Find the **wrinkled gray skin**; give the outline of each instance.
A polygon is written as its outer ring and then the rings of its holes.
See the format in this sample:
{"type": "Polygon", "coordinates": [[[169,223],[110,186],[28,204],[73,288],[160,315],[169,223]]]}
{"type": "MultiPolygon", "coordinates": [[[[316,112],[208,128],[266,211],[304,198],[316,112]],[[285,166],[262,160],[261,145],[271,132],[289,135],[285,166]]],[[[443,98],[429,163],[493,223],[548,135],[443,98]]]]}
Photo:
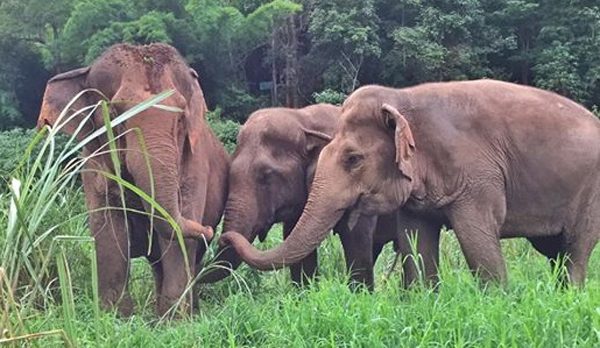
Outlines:
{"type": "MultiPolygon", "coordinates": [[[[58,75],[48,82],[37,127],[52,126],[63,126],[62,131],[72,134],[81,123],[83,129],[78,134],[80,138],[104,125],[101,112],[96,112],[91,119],[84,123],[81,117],[57,124],[59,114],[80,91],[91,88],[101,91],[111,102],[111,116],[119,114],[163,91],[174,90],[174,94],[160,103],[183,110],[179,113],[153,108],[144,111],[114,129],[116,136],[123,135],[118,142],[122,176],[149,194],[153,191],[155,199],[178,223],[184,236],[191,274],[186,273],[184,254],[174,238],[174,230],[164,219],[154,218],[153,241],[149,240],[150,221],[148,215],[105,208],[122,206],[119,186],[100,172],[116,173],[107,149],[100,149],[107,141],[105,136],[86,145],[83,151],[85,157],[95,154],[86,164],[82,175],[91,232],[96,242],[100,296],[102,306],[109,309],[116,307],[121,315],[127,316],[133,313],[133,302],[127,290],[130,258],[145,256],[152,265],[155,277],[158,313],[162,315],[181,297],[190,279],[198,271],[197,267],[223,211],[226,197],[228,164],[228,156],[221,144],[211,131],[205,119],[206,105],[196,74],[185,62],[173,47],[161,44],[134,46],[124,44],[111,47],[90,66],[58,75]],[[138,129],[143,136],[145,148],[140,142],[134,129],[138,129]],[[152,177],[148,169],[148,161],[152,169],[152,177]]],[[[125,191],[127,208],[151,213],[151,208],[134,193],[125,191]]],[[[86,93],[71,107],[74,111],[98,102],[100,97],[94,93],[86,93]]],[[[192,304],[191,294],[182,303],[192,304]]]]}
{"type": "MultiPolygon", "coordinates": [[[[223,231],[236,231],[252,242],[257,236],[262,242],[274,223],[284,222],[284,238],[288,235],[302,213],[314,175],[317,161],[321,149],[330,141],[341,115],[341,108],[326,104],[318,104],[301,109],[269,108],[254,112],[240,130],[237,148],[233,156],[229,178],[230,184],[224,219],[223,231]]],[[[342,218],[334,230],[341,238],[348,268],[354,282],[366,284],[371,290],[373,286],[373,266],[384,245],[392,240],[398,250],[398,239],[404,236],[404,230],[431,229],[431,236],[439,235],[440,224],[432,221],[423,221],[412,214],[406,213],[399,226],[395,214],[379,217],[359,216],[356,222],[351,222],[353,229],[349,231],[349,217],[342,218]],[[378,227],[373,234],[376,222],[378,227]]],[[[315,275],[317,266],[317,254],[316,249],[294,265],[290,265],[292,280],[297,283],[303,283],[305,277],[315,275]]],[[[236,270],[241,261],[234,249],[221,247],[217,253],[216,263],[236,270]]],[[[200,280],[204,282],[214,282],[231,274],[227,269],[219,268],[200,280]]],[[[411,282],[417,276],[411,262],[405,265],[406,282],[411,282]]],[[[402,253],[408,253],[408,243],[404,242],[400,245],[402,253]]]]}
{"type": "Polygon", "coordinates": [[[240,234],[228,233],[221,236],[221,243],[231,243],[245,262],[260,269],[272,269],[300,260],[313,250],[348,209],[365,214],[384,214],[401,207],[410,211],[447,220],[453,228],[470,268],[485,280],[506,281],[506,268],[499,242],[501,238],[524,237],[553,262],[565,255],[568,280],[579,285],[584,283],[589,256],[600,235],[600,121],[584,108],[568,99],[547,91],[493,80],[425,84],[403,90],[370,85],[360,88],[345,101],[341,123],[333,140],[321,152],[311,192],[302,215],[288,238],[277,248],[263,252],[256,251],[240,234]]]}

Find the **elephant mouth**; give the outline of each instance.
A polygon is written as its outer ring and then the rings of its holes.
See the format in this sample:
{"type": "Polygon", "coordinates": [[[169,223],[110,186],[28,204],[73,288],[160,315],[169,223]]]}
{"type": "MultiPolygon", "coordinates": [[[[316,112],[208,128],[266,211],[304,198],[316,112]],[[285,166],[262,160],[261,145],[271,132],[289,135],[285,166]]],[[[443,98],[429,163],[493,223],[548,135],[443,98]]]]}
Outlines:
{"type": "Polygon", "coordinates": [[[365,215],[374,215],[387,214],[391,213],[397,209],[398,207],[391,202],[383,198],[378,198],[378,195],[369,194],[368,196],[361,194],[353,206],[349,209],[353,210],[357,210],[361,213],[365,215]]]}
{"type": "Polygon", "coordinates": [[[299,206],[294,206],[288,207],[290,206],[286,207],[282,207],[276,210],[274,214],[274,221],[296,221],[299,217],[302,211],[303,206],[297,207],[299,206]]]}
{"type": "Polygon", "coordinates": [[[254,235],[258,236],[260,242],[264,242],[266,238],[268,233],[272,227],[275,222],[273,219],[269,219],[266,223],[256,227],[252,230],[254,235]]]}

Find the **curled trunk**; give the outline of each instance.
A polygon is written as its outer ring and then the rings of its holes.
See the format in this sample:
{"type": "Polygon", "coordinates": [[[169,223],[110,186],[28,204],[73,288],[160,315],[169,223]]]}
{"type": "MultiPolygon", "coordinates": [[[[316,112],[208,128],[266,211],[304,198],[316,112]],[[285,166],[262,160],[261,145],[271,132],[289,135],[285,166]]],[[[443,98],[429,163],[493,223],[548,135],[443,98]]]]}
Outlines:
{"type": "MultiPolygon", "coordinates": [[[[250,207],[245,206],[242,202],[229,196],[224,215],[223,231],[238,231],[251,244],[257,236],[253,231],[254,223],[256,219],[256,206],[250,207]]],[[[211,261],[210,265],[215,267],[207,269],[205,274],[200,280],[201,283],[213,283],[221,280],[229,276],[232,272],[238,268],[242,261],[235,249],[230,246],[219,245],[215,259],[211,261]]]]}
{"type": "Polygon", "coordinates": [[[302,215],[290,235],[277,248],[266,251],[259,251],[242,235],[233,231],[228,232],[222,235],[220,241],[221,245],[231,244],[242,259],[253,267],[262,270],[271,270],[281,268],[298,262],[314,251],[325,238],[336,223],[342,217],[344,210],[332,208],[327,201],[319,198],[323,186],[315,183],[312,190],[302,215]]]}

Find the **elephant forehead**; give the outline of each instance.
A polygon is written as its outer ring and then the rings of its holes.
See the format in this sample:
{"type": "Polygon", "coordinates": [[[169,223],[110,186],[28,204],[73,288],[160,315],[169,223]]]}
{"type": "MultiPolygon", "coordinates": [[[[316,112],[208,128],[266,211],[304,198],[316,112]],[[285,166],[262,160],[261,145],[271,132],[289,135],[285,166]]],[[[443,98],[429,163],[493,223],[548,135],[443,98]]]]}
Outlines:
{"type": "Polygon", "coordinates": [[[347,127],[350,128],[358,126],[367,124],[371,124],[377,115],[376,111],[380,109],[376,106],[376,102],[370,100],[363,103],[356,103],[349,105],[344,110],[341,119],[341,128],[347,127]]]}
{"type": "Polygon", "coordinates": [[[144,46],[136,46],[125,44],[119,44],[108,49],[92,66],[93,78],[102,85],[109,85],[110,80],[114,82],[116,75],[121,75],[119,84],[126,83],[151,93],[156,94],[174,88],[174,72],[183,72],[187,73],[189,69],[181,57],[174,48],[167,45],[156,44],[144,46]]]}

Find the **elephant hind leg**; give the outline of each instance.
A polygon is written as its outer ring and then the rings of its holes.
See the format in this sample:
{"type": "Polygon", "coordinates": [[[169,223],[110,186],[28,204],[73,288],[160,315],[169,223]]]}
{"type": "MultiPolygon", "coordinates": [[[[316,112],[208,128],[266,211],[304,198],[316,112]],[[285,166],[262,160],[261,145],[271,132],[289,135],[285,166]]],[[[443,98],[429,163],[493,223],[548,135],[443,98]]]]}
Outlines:
{"type": "MultiPolygon", "coordinates": [[[[315,250],[299,262],[290,266],[290,273],[292,281],[295,285],[301,286],[309,284],[310,280],[315,278],[317,275],[318,261],[318,257],[317,250],[315,250]]],[[[283,233],[284,239],[288,237],[292,230],[295,224],[284,223],[283,229],[283,233]]]]}
{"type": "Polygon", "coordinates": [[[585,282],[589,258],[594,248],[598,241],[598,237],[596,231],[596,227],[591,227],[583,230],[574,230],[574,233],[566,244],[565,249],[566,260],[565,262],[570,283],[579,286],[583,286],[585,282]]]}
{"type": "Polygon", "coordinates": [[[299,262],[290,266],[290,270],[291,278],[294,283],[299,286],[303,286],[309,284],[310,280],[315,278],[317,275],[317,271],[318,259],[317,251],[314,251],[305,258],[299,262]]]}
{"type": "MultiPolygon", "coordinates": [[[[565,255],[564,238],[564,233],[558,234],[560,235],[537,237],[529,237],[528,239],[534,248],[540,253],[548,258],[552,270],[555,271],[557,266],[562,266],[563,259],[565,255]]],[[[567,274],[561,270],[559,270],[558,281],[560,285],[566,285],[568,281],[567,274]]]]}
{"type": "Polygon", "coordinates": [[[346,262],[347,269],[350,274],[350,287],[354,290],[360,288],[361,285],[366,287],[369,291],[374,291],[374,275],[373,271],[374,259],[373,250],[375,247],[373,244],[373,236],[377,221],[377,216],[361,216],[352,230],[343,229],[339,234],[343,246],[346,262]]]}

